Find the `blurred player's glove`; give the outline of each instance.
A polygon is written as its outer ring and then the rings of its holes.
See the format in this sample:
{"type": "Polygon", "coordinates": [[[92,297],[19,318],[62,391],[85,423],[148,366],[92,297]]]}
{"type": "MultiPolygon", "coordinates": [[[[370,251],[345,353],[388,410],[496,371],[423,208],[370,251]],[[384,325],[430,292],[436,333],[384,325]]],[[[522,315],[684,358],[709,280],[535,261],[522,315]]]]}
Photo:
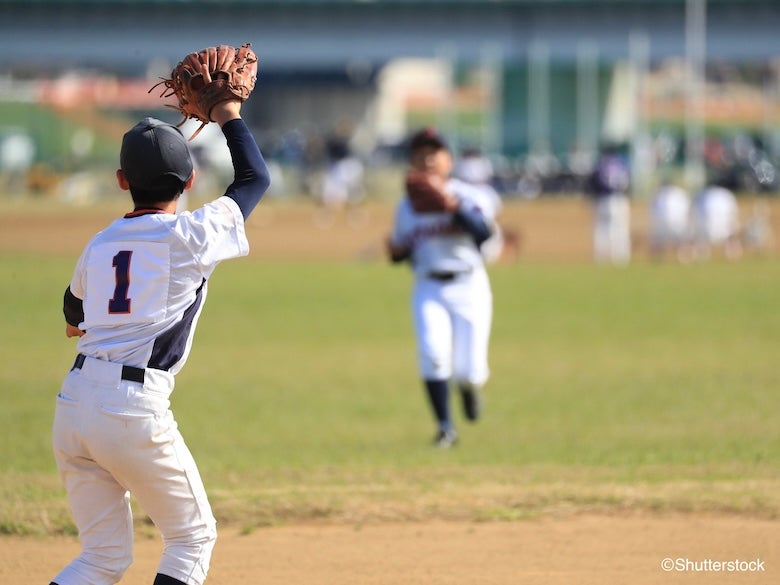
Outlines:
{"type": "Polygon", "coordinates": [[[443,180],[439,177],[422,171],[410,170],[405,177],[405,184],[407,196],[414,211],[418,213],[453,212],[457,207],[458,201],[454,196],[446,191],[443,180]]]}
{"type": "Polygon", "coordinates": [[[254,89],[257,75],[257,57],[250,47],[251,43],[247,43],[238,48],[225,45],[210,47],[189,54],[173,69],[170,79],[165,79],[151,88],[150,92],[160,85],[166,86],[160,97],[175,96],[178,103],[174,105],[166,105],[181,112],[184,117],[178,126],[182,125],[189,117],[200,121],[201,125],[189,140],[194,139],[204,126],[212,120],[210,115],[213,107],[220,102],[237,99],[246,100],[254,89]]]}

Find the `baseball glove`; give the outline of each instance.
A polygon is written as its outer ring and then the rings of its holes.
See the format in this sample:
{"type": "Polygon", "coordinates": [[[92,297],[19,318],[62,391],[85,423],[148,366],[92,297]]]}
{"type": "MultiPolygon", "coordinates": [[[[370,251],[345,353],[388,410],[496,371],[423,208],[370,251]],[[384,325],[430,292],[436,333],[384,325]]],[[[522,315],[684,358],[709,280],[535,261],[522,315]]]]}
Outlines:
{"type": "Polygon", "coordinates": [[[405,177],[405,184],[407,196],[414,211],[418,213],[432,213],[453,211],[457,204],[456,198],[446,191],[443,180],[437,176],[418,170],[410,170],[405,177]]]}
{"type": "Polygon", "coordinates": [[[181,126],[188,118],[200,120],[201,125],[189,140],[194,139],[206,124],[212,121],[211,112],[215,105],[224,101],[238,99],[245,101],[254,89],[257,75],[257,57],[250,47],[252,43],[246,43],[239,48],[226,45],[210,47],[189,54],[173,68],[170,79],[164,79],[149,90],[149,92],[162,84],[165,88],[160,97],[165,98],[175,96],[177,104],[165,104],[177,110],[184,116],[182,120],[177,126],[181,126]]]}

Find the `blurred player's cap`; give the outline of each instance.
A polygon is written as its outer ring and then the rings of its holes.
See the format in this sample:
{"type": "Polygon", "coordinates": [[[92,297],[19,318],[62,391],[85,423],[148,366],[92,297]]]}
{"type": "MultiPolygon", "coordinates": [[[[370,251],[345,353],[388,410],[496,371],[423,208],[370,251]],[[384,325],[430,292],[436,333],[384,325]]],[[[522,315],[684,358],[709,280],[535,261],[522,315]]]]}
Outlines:
{"type": "Polygon", "coordinates": [[[124,135],[120,153],[120,165],[130,185],[140,189],[153,190],[159,186],[161,178],[170,176],[179,179],[184,185],[193,174],[193,164],[187,142],[179,129],[154,118],[147,117],[137,124],[124,135]]]}
{"type": "Polygon", "coordinates": [[[423,147],[433,147],[437,149],[448,149],[448,145],[441,135],[433,128],[427,127],[418,131],[410,137],[408,147],[409,153],[423,147]]]}

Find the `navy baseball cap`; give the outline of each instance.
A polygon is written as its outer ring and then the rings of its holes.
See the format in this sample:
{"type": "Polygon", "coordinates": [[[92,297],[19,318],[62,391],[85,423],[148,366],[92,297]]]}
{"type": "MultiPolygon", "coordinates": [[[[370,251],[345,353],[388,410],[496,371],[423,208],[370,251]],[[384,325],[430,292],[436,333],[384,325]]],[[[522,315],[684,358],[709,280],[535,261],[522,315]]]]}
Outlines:
{"type": "Polygon", "coordinates": [[[193,174],[193,163],[186,139],[178,128],[154,118],[145,118],[124,134],[120,154],[120,166],[131,186],[145,190],[153,190],[159,186],[161,178],[169,176],[179,179],[184,185],[193,174]]]}
{"type": "Polygon", "coordinates": [[[423,147],[432,147],[436,149],[448,149],[448,146],[446,142],[436,130],[430,127],[426,127],[413,134],[409,140],[408,150],[413,153],[416,150],[423,147]]]}

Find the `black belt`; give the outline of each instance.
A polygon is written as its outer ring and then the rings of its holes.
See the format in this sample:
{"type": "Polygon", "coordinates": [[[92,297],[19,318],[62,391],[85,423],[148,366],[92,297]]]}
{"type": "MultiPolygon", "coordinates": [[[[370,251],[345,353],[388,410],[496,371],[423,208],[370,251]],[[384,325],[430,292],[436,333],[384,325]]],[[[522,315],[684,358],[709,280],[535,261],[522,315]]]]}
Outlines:
{"type": "Polygon", "coordinates": [[[451,281],[462,275],[467,274],[467,271],[433,271],[428,273],[427,272],[427,277],[431,279],[443,282],[451,281]]]}
{"type": "MultiPolygon", "coordinates": [[[[121,379],[143,384],[145,379],[145,370],[142,368],[122,365],[121,379]]],[[[82,354],[78,354],[73,365],[72,369],[81,369],[85,363],[86,356],[82,354]]]]}

